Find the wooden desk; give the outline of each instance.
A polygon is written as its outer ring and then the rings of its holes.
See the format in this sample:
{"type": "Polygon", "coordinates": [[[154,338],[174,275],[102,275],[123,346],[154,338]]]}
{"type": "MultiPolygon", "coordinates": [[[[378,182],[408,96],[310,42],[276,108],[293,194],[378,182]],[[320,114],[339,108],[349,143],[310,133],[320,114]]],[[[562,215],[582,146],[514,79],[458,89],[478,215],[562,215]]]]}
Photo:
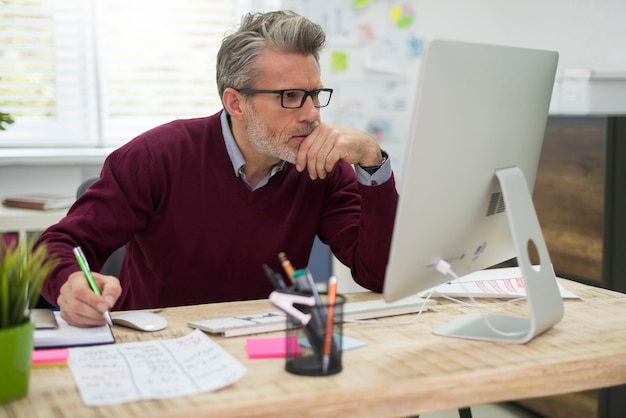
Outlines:
{"type": "MultiPolygon", "coordinates": [[[[91,408],[83,405],[68,368],[36,369],[32,371],[29,397],[0,406],[0,415],[12,417],[171,417],[334,416],[377,416],[397,417],[486,403],[565,393],[626,383],[626,295],[569,281],[563,281],[564,286],[582,296],[583,300],[565,300],[565,316],[561,322],[526,345],[509,345],[433,336],[430,329],[469,310],[464,306],[445,301],[440,302],[412,325],[345,324],[345,335],[367,341],[369,346],[343,353],[344,371],[328,378],[295,376],[284,371],[282,359],[248,360],[245,350],[245,337],[226,338],[214,337],[216,341],[247,366],[248,372],[240,381],[219,391],[188,397],[91,408]]],[[[168,329],[155,333],[142,333],[116,327],[115,334],[119,342],[183,336],[191,331],[186,325],[188,320],[271,310],[268,300],[259,301],[167,308],[160,312],[170,320],[168,329]]],[[[498,309],[509,312],[524,312],[524,306],[517,304],[498,309]]],[[[349,295],[354,301],[377,296],[366,293],[349,295]]],[[[378,320],[384,322],[410,318],[402,316],[378,320]]]]}

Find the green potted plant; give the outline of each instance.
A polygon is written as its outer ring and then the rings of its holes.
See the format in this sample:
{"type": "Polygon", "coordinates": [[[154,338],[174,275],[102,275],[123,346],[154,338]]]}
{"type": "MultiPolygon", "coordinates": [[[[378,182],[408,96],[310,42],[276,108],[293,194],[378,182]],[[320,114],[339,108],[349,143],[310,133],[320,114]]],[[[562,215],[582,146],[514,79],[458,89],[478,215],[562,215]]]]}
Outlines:
{"type": "Polygon", "coordinates": [[[14,123],[14,119],[13,118],[10,114],[2,112],[0,112],[0,130],[6,130],[6,125],[8,125],[14,123]]]}
{"type": "Polygon", "coordinates": [[[14,119],[10,114],[2,112],[0,112],[0,130],[6,130],[6,125],[8,125],[14,123],[14,119]]]}
{"type": "Polygon", "coordinates": [[[0,130],[6,130],[5,125],[6,123],[6,125],[14,123],[14,119],[11,115],[6,113],[0,112],[0,130]]]}
{"type": "Polygon", "coordinates": [[[0,403],[7,402],[27,395],[30,375],[34,325],[30,317],[30,308],[35,305],[39,297],[43,283],[56,264],[56,258],[48,257],[46,245],[41,245],[34,249],[34,240],[30,239],[25,242],[0,234],[0,369],[2,376],[0,380],[0,403]]]}

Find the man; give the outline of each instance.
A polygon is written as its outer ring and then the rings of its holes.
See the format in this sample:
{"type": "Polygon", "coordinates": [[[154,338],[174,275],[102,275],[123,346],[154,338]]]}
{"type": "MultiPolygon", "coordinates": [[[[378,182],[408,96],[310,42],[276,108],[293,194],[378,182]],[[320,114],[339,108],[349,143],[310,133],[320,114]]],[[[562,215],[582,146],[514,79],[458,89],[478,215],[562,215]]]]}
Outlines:
{"type": "Polygon", "coordinates": [[[374,139],[364,133],[320,122],[320,109],[329,103],[332,92],[320,83],[319,52],[326,40],[321,27],[290,11],[245,15],[238,30],[224,38],[217,61],[217,82],[224,109],[210,117],[176,121],[150,130],[116,150],[106,159],[99,179],[78,199],[64,219],[44,232],[40,239],[62,261],[44,285],[43,294],[48,301],[57,303],[65,320],[79,326],[103,325],[105,309],[137,309],[267,297],[273,288],[261,269],[264,262],[279,271],[278,253],[285,251],[296,268],[305,267],[316,235],[329,246],[337,258],[350,267],[356,282],[377,292],[382,290],[398,196],[390,164],[374,139]],[[80,245],[95,272],[116,248],[126,246],[126,254],[119,278],[93,273],[103,296],[91,291],[75,259],[71,248],[80,245]]]}

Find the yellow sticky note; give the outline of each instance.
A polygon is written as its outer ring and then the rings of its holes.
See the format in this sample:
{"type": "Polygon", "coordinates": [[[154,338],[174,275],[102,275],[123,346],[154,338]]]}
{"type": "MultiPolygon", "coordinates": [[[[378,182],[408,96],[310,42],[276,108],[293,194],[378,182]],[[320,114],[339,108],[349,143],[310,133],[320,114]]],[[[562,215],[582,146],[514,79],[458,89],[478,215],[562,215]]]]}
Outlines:
{"type": "Polygon", "coordinates": [[[331,52],[331,67],[333,71],[338,72],[343,72],[347,70],[348,66],[348,54],[343,52],[331,52]]]}
{"type": "Polygon", "coordinates": [[[392,7],[390,11],[390,18],[392,22],[397,23],[402,17],[402,6],[398,4],[397,4],[393,6],[392,7]]]}
{"type": "Polygon", "coordinates": [[[413,23],[414,17],[414,12],[412,8],[408,5],[395,4],[390,10],[390,19],[397,27],[401,28],[405,28],[409,27],[413,23]]]}

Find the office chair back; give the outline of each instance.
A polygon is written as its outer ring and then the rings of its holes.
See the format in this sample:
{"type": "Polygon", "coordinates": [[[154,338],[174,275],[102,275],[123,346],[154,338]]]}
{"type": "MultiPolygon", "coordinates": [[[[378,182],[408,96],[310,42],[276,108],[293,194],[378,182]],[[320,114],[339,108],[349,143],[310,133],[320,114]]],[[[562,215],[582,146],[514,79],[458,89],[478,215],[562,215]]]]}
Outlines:
{"type": "MultiPolygon", "coordinates": [[[[125,254],[125,248],[121,247],[114,251],[105,262],[99,272],[106,275],[112,275],[118,277],[125,254]]],[[[83,194],[89,187],[93,183],[97,180],[97,176],[93,178],[90,178],[82,182],[77,189],[76,196],[77,198],[83,194]]]]}

